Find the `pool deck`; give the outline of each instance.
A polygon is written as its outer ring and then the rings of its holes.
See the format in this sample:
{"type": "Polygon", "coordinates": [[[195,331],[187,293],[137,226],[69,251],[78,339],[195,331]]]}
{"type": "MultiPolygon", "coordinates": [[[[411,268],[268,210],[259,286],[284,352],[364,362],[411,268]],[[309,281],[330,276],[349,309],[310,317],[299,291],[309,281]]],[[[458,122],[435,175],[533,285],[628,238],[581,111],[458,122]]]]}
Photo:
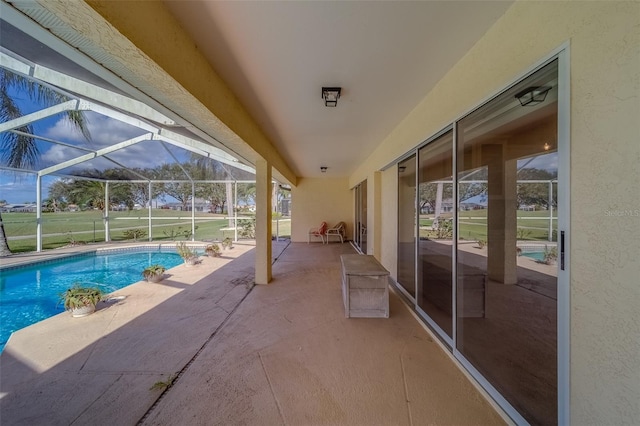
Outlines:
{"type": "Polygon", "coordinates": [[[74,319],[66,312],[14,333],[0,356],[0,423],[16,425],[178,425],[423,425],[494,425],[506,422],[393,292],[390,296],[390,319],[345,319],[340,286],[340,254],[355,252],[349,244],[317,244],[274,242],[273,282],[266,286],[253,286],[255,257],[253,242],[242,242],[219,258],[204,258],[200,265],[189,267],[182,265],[168,271],[168,277],[159,284],[137,283],[117,291],[90,317],[74,319]]]}

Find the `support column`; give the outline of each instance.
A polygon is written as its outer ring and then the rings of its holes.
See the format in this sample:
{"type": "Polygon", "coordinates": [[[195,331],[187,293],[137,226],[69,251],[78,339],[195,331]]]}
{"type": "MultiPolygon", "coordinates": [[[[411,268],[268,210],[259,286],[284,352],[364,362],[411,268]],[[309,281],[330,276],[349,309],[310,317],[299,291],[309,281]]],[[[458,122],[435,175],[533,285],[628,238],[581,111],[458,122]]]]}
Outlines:
{"type": "Polygon", "coordinates": [[[37,233],[36,238],[37,248],[37,252],[42,252],[42,187],[42,176],[38,175],[36,183],[36,215],[37,233]]]}
{"type": "Polygon", "coordinates": [[[238,201],[237,181],[235,181],[234,184],[234,198],[235,202],[233,210],[233,218],[234,238],[234,242],[238,242],[238,211],[237,207],[239,206],[238,201]]]}
{"type": "Polygon", "coordinates": [[[278,189],[279,191],[278,183],[274,182],[272,185],[273,198],[272,199],[272,208],[276,218],[276,241],[279,241],[279,233],[280,235],[279,229],[280,215],[278,199],[278,189]]]}
{"type": "Polygon", "coordinates": [[[548,209],[549,213],[548,236],[548,241],[552,242],[553,240],[553,186],[553,182],[549,180],[548,187],[548,209]]]}
{"type": "Polygon", "coordinates": [[[153,239],[152,238],[152,183],[153,182],[149,181],[148,186],[148,195],[149,193],[148,201],[149,205],[148,206],[148,240],[150,243],[153,239]]]}
{"type": "MultiPolygon", "coordinates": [[[[227,214],[227,223],[228,221],[227,227],[231,228],[235,227],[234,220],[232,217],[232,210],[236,201],[233,196],[233,187],[231,181],[228,180],[225,183],[226,194],[227,214]]],[[[227,180],[230,177],[231,176],[227,176],[227,180]]]]}
{"type": "Polygon", "coordinates": [[[195,184],[196,183],[192,182],[192,187],[191,208],[191,231],[192,229],[191,238],[192,236],[191,241],[195,241],[195,184]]]}
{"type": "Polygon", "coordinates": [[[488,261],[487,266],[489,279],[506,284],[517,284],[516,234],[517,222],[517,160],[506,160],[503,143],[495,145],[486,145],[482,147],[483,162],[488,165],[488,216],[487,220],[488,238],[488,261]]]}
{"type": "Polygon", "coordinates": [[[110,237],[109,214],[109,184],[108,180],[105,184],[105,190],[104,213],[104,220],[105,238],[105,242],[109,242],[110,241],[110,237]]]}
{"type": "Polygon", "coordinates": [[[272,233],[272,223],[271,188],[272,179],[271,166],[266,160],[260,159],[256,161],[256,222],[255,226],[256,240],[256,251],[255,280],[256,284],[267,284],[271,281],[272,275],[272,243],[271,239],[272,233]]]}

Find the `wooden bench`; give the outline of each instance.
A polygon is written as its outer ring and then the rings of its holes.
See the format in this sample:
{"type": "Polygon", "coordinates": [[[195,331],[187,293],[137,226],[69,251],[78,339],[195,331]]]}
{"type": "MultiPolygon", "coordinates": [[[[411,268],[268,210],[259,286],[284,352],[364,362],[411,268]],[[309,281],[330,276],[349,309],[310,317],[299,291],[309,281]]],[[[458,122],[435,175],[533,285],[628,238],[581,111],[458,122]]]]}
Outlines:
{"type": "Polygon", "coordinates": [[[388,279],[389,273],[373,256],[367,255],[350,254],[341,256],[342,272],[342,292],[346,318],[354,317],[389,318],[389,306],[388,279]]]}

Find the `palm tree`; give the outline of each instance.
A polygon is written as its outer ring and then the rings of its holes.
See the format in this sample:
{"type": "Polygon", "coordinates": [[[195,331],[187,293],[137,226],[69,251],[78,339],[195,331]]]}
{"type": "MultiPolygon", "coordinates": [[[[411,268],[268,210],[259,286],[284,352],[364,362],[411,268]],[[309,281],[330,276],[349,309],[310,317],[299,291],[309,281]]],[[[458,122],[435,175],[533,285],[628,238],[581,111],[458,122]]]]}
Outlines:
{"type": "MultiPolygon", "coordinates": [[[[58,104],[70,100],[67,96],[56,92],[48,87],[39,84],[21,75],[15,74],[0,67],[0,122],[6,122],[18,118],[24,115],[10,92],[11,88],[15,92],[24,93],[32,100],[46,107],[58,104]]],[[[4,166],[20,169],[32,168],[37,165],[40,155],[35,139],[25,134],[33,134],[33,128],[30,124],[16,129],[24,134],[16,133],[9,131],[2,133],[0,163],[4,166]]],[[[92,140],[87,124],[87,120],[82,111],[69,111],[64,115],[76,129],[80,131],[87,140],[92,140]]],[[[0,213],[0,256],[7,256],[11,254],[7,241],[4,225],[0,213]]]]}

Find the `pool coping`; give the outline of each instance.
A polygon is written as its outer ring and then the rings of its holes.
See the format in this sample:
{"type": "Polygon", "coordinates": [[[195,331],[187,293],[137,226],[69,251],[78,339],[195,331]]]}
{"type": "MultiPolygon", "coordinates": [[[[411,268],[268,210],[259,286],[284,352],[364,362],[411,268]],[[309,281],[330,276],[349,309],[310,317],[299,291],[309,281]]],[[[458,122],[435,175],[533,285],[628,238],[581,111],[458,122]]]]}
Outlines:
{"type": "MultiPolygon", "coordinates": [[[[98,255],[98,254],[115,253],[148,249],[174,249],[179,242],[165,242],[161,243],[131,243],[127,244],[119,243],[116,245],[108,245],[103,244],[98,246],[89,245],[85,245],[55,249],[51,251],[21,253],[6,257],[0,259],[0,272],[6,271],[26,266],[30,266],[38,264],[44,264],[64,259],[85,256],[93,254],[98,255]],[[64,252],[53,253],[53,251],[63,250],[64,252]]],[[[211,243],[197,241],[195,242],[187,242],[187,246],[191,248],[202,248],[211,243]]]]}

